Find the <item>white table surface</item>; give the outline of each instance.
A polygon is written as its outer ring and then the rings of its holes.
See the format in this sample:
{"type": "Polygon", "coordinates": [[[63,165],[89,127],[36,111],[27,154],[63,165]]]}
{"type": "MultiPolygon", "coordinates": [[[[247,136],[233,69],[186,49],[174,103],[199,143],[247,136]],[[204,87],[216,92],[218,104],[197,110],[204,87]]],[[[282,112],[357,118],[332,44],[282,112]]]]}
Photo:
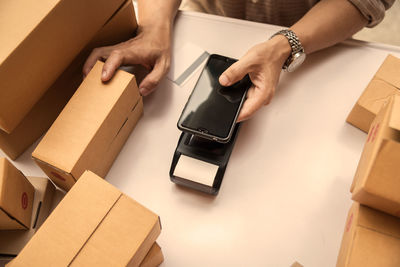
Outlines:
{"type": "MultiPolygon", "coordinates": [[[[309,56],[303,66],[295,73],[282,75],[278,89],[272,103],[264,108],[252,119],[243,124],[218,196],[214,197],[176,186],[169,179],[169,171],[172,158],[180,133],[175,125],[196,79],[194,75],[182,88],[167,80],[163,81],[156,92],[146,98],[144,115],[116,160],[106,179],[121,190],[161,216],[163,229],[158,241],[164,253],[165,261],[162,266],[289,266],[296,260],[308,267],[335,266],[347,213],[351,203],[349,190],[363,146],[366,134],[346,123],[345,120],[353,105],[388,53],[400,56],[400,48],[354,41],[348,41],[334,47],[309,56]]],[[[239,58],[253,45],[266,39],[280,27],[202,14],[183,12],[177,16],[174,38],[175,48],[189,41],[209,52],[239,58]]],[[[34,146],[13,163],[28,176],[41,176],[45,175],[30,159],[34,146]]],[[[172,60],[179,61],[179,53],[175,53],[172,60]]]]}

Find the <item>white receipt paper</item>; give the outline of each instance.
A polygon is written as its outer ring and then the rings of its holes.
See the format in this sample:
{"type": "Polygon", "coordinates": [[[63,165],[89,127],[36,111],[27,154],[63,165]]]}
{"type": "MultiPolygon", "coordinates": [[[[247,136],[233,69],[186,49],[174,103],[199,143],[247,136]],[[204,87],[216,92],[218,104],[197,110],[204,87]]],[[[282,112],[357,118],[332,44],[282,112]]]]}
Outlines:
{"type": "Polygon", "coordinates": [[[173,48],[173,56],[169,73],[167,74],[167,78],[172,81],[180,85],[184,84],[192,75],[195,71],[208,56],[207,52],[198,46],[192,43],[186,43],[182,45],[175,44],[173,48]]]}
{"type": "Polygon", "coordinates": [[[175,168],[173,175],[177,177],[183,178],[189,180],[202,184],[212,187],[216,174],[218,170],[219,166],[199,160],[183,155],[181,155],[175,168]]]}

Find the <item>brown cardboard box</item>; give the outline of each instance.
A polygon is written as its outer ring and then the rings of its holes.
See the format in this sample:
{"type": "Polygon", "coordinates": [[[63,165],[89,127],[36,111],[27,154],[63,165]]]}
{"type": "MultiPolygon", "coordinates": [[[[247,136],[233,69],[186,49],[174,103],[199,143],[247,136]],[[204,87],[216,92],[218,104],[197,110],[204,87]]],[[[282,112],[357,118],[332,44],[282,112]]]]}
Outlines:
{"type": "Polygon", "coordinates": [[[122,4],[125,0],[88,0],[84,1],[76,0],[30,1],[15,0],[17,1],[5,1],[2,5],[0,11],[0,35],[4,37],[0,49],[0,128],[8,133],[12,132],[46,91],[50,87],[77,55],[122,4]]]}
{"type": "Polygon", "coordinates": [[[351,189],[352,195],[352,199],[370,207],[383,211],[396,216],[400,216],[400,125],[400,96],[397,95],[390,98],[378,114],[372,124],[353,182],[351,189]]]}
{"type": "Polygon", "coordinates": [[[293,267],[305,267],[299,263],[297,261],[295,262],[290,266],[293,267]]]}
{"type": "Polygon", "coordinates": [[[49,177],[61,188],[68,191],[85,170],[90,170],[102,177],[106,175],[116,157],[142,114],[143,106],[142,99],[139,93],[134,76],[126,72],[118,70],[110,82],[103,84],[100,80],[103,64],[98,61],[66,106],[32,154],[33,158],[49,177]]]}
{"type": "MultiPolygon", "coordinates": [[[[157,243],[155,242],[150,249],[143,260],[140,264],[139,267],[156,267],[160,265],[164,260],[164,258],[161,249],[157,243]]],[[[1,257],[1,253],[0,255],[0,260],[4,259],[7,262],[13,259],[13,257],[1,257]]],[[[303,267],[301,266],[291,266],[294,267],[303,267]]],[[[1,265],[1,260],[0,262],[0,267],[1,265]]],[[[8,265],[6,266],[10,266],[12,265],[8,265]]]]}
{"type": "Polygon", "coordinates": [[[14,160],[19,156],[42,135],[48,130],[61,111],[78,87],[82,81],[82,70],[83,64],[92,49],[96,47],[114,44],[127,40],[133,36],[137,26],[132,2],[128,0],[99,31],[91,41],[75,59],[30,111],[18,126],[9,134],[0,130],[0,147],[5,153],[9,157],[14,160]]]}
{"type": "Polygon", "coordinates": [[[395,217],[359,204],[355,202],[349,212],[346,223],[339,254],[336,267],[396,267],[400,266],[400,218],[395,217]]]}
{"type": "Polygon", "coordinates": [[[35,189],[35,195],[33,203],[33,211],[29,230],[25,231],[17,230],[0,230],[0,258],[7,258],[8,259],[16,256],[39,228],[41,226],[48,216],[51,208],[53,204],[53,196],[55,191],[55,187],[48,178],[31,177],[27,177],[35,189]]]}
{"type": "Polygon", "coordinates": [[[362,94],[353,108],[346,121],[365,132],[368,132],[371,124],[386,98],[392,95],[400,95],[400,59],[399,59],[389,54],[365,90],[362,94]]]}
{"type": "Polygon", "coordinates": [[[143,260],[140,265],[140,267],[155,267],[160,265],[164,260],[164,259],[160,246],[156,243],[154,243],[152,247],[150,249],[146,256],[143,260]]]}
{"type": "Polygon", "coordinates": [[[37,232],[20,253],[9,265],[13,267],[20,266],[138,266],[143,260],[160,233],[161,228],[158,216],[132,199],[122,193],[117,189],[90,171],[86,171],[55,209],[37,232]]]}
{"type": "Polygon", "coordinates": [[[34,193],[34,188],[24,175],[5,158],[0,158],[0,230],[19,229],[28,229],[31,221],[34,193]]]}

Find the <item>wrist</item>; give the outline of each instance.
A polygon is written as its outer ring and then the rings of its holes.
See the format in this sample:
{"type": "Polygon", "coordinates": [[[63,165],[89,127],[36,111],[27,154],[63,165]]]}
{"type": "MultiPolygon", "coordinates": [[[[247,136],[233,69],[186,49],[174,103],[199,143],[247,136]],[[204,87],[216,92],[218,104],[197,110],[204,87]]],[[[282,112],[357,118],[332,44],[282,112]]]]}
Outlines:
{"type": "Polygon", "coordinates": [[[290,48],[290,53],[283,65],[282,69],[287,72],[292,72],[296,70],[304,61],[307,55],[304,52],[304,48],[296,34],[290,29],[285,29],[277,32],[269,39],[273,39],[278,36],[282,36],[287,42],[282,41],[276,38],[275,39],[279,41],[280,45],[284,43],[288,44],[280,47],[283,49],[277,51],[284,51],[287,53],[286,49],[289,44],[290,48]]]}
{"type": "Polygon", "coordinates": [[[276,35],[271,39],[267,41],[268,46],[271,51],[273,51],[274,56],[273,60],[279,62],[282,66],[284,63],[288,58],[291,55],[292,51],[291,47],[288,42],[288,41],[285,36],[280,35],[276,35]]]}

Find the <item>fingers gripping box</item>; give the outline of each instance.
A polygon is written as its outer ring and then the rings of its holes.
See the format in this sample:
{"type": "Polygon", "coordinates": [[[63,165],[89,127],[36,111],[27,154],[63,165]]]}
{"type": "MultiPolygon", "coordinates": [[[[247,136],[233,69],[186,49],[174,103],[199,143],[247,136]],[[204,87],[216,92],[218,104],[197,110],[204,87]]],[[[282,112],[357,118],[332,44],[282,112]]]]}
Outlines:
{"type": "Polygon", "coordinates": [[[102,177],[106,175],[122,147],[141,116],[143,108],[143,103],[137,87],[135,78],[132,74],[119,70],[109,82],[105,83],[100,80],[103,62],[97,62],[91,71],[33,152],[32,156],[37,163],[56,185],[63,189],[68,191],[85,170],[89,170],[102,177]]]}

